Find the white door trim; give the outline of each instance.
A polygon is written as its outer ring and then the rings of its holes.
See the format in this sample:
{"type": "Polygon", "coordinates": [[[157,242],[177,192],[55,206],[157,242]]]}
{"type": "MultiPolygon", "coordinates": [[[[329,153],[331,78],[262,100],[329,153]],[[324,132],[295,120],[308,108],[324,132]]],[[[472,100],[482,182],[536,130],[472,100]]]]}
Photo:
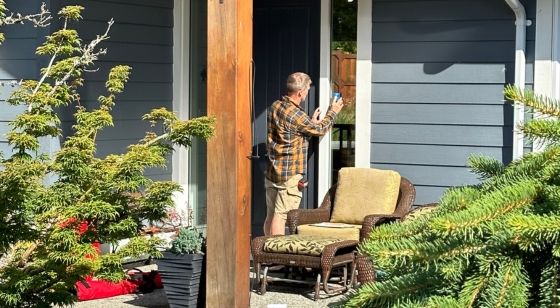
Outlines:
{"type": "Polygon", "coordinates": [[[355,166],[360,167],[369,168],[371,160],[371,119],[372,97],[372,8],[372,0],[358,0],[357,25],[357,52],[356,75],[356,114],[355,137],[355,166]]]}
{"type": "MultiPolygon", "coordinates": [[[[330,93],[332,92],[330,78],[331,38],[331,0],[321,0],[320,33],[320,55],[319,86],[319,106],[324,114],[329,107],[330,93]]],[[[321,202],[323,197],[331,186],[331,170],[332,166],[331,143],[330,132],[324,136],[320,138],[319,143],[318,174],[318,187],[317,191],[319,203],[321,202]]]]}
{"type": "MultiPolygon", "coordinates": [[[[371,123],[372,51],[371,39],[372,31],[372,0],[358,0],[357,20],[357,48],[356,81],[356,106],[355,149],[355,167],[370,167],[371,137],[371,123]]],[[[323,111],[326,111],[329,105],[332,90],[330,76],[331,48],[331,0],[321,0],[321,15],[320,56],[319,105],[323,111]]],[[[331,185],[332,155],[330,134],[321,138],[319,144],[318,191],[319,203],[331,185]]]]}

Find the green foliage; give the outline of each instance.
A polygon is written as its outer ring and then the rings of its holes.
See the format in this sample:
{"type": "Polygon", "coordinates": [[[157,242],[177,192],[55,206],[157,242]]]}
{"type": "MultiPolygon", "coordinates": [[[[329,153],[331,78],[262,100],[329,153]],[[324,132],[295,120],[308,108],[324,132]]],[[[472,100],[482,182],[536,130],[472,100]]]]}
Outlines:
{"type": "Polygon", "coordinates": [[[331,50],[341,50],[347,53],[356,54],[357,52],[357,43],[354,39],[354,41],[333,41],[331,44],[331,50]]]}
{"type": "Polygon", "coordinates": [[[332,10],[333,42],[355,42],[357,38],[357,9],[358,1],[349,2],[346,0],[332,0],[332,10]]]}
{"type": "Polygon", "coordinates": [[[350,100],[346,99],[344,99],[345,105],[341,110],[337,116],[335,120],[336,125],[337,124],[355,124],[356,113],[356,107],[355,98],[351,98],[350,100]]]}
{"type": "Polygon", "coordinates": [[[530,108],[537,116],[521,126],[527,136],[545,145],[543,152],[530,153],[506,166],[494,158],[475,156],[469,157],[469,166],[484,181],[478,185],[452,188],[445,193],[435,210],[414,219],[381,226],[373,231],[371,235],[358,249],[371,257],[379,272],[378,281],[364,285],[347,300],[346,307],[560,307],[559,285],[560,243],[560,168],[560,122],[557,117],[560,113],[560,106],[557,101],[511,87],[506,87],[505,94],[507,98],[530,108]]]}
{"type": "MultiPolygon", "coordinates": [[[[0,307],[46,307],[69,304],[77,300],[73,292],[74,284],[89,275],[114,281],[125,278],[121,260],[148,254],[160,258],[158,249],[162,244],[159,239],[145,237],[143,231],[145,223],[164,219],[168,209],[175,207],[171,195],[180,190],[179,184],[163,181],[154,181],[144,175],[147,168],[163,168],[175,145],[189,146],[194,138],[208,139],[213,135],[215,119],[208,117],[186,120],[178,119],[174,113],[163,109],[156,109],[143,118],[154,125],[141,141],[129,146],[126,153],[109,155],[104,158],[96,157],[96,142],[99,132],[113,126],[112,110],[118,95],[123,92],[131,72],[131,67],[118,65],[111,69],[105,84],[106,92],[98,98],[98,106],[88,109],[79,105],[75,107],[73,133],[65,138],[62,148],[50,156],[39,152],[40,137],[61,137],[60,119],[55,111],[59,108],[69,108],[80,100],[80,88],[84,83],[83,72],[89,69],[105,51],[96,46],[108,38],[108,32],[113,23],[109,22],[106,32],[87,44],[83,42],[69,21],[80,21],[83,8],[79,6],[68,6],[58,12],[64,27],[47,36],[45,42],[37,48],[37,55],[49,57],[48,65],[41,69],[41,78],[37,80],[24,80],[7,101],[11,105],[25,106],[25,110],[10,123],[8,142],[13,149],[12,156],[0,158],[0,292],[0,307]],[[98,255],[91,243],[115,243],[126,238],[131,240],[115,252],[98,255]]],[[[4,1],[0,0],[0,25],[29,21],[39,26],[51,19],[43,6],[40,14],[30,16],[12,15],[8,16],[4,1]]],[[[181,238],[190,244],[195,239],[183,234],[181,238]]],[[[192,250],[200,250],[200,246],[195,246],[192,250]]]]}
{"type": "Polygon", "coordinates": [[[194,227],[190,226],[188,227],[181,227],[175,239],[171,243],[171,247],[169,251],[175,254],[185,254],[202,253],[202,248],[204,240],[203,232],[194,227]]]}

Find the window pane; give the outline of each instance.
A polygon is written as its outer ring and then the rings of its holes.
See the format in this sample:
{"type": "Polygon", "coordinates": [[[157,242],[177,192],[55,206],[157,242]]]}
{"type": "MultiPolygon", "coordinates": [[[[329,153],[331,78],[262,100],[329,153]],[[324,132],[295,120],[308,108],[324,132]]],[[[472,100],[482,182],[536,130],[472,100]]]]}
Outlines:
{"type": "MultiPolygon", "coordinates": [[[[206,24],[207,10],[207,6],[206,1],[191,1],[190,50],[190,103],[190,116],[193,117],[203,116],[207,114],[206,72],[207,52],[206,24]]],[[[190,204],[194,210],[194,223],[198,225],[206,224],[207,182],[207,172],[206,168],[207,148],[206,143],[198,140],[194,140],[190,153],[189,176],[189,188],[190,204]]]]}
{"type": "Polygon", "coordinates": [[[354,166],[355,107],[356,65],[357,15],[357,1],[349,0],[332,0],[332,32],[331,55],[331,87],[334,92],[340,92],[345,103],[345,106],[338,115],[333,128],[331,136],[332,140],[332,175],[333,183],[337,181],[338,170],[343,167],[354,166]]]}

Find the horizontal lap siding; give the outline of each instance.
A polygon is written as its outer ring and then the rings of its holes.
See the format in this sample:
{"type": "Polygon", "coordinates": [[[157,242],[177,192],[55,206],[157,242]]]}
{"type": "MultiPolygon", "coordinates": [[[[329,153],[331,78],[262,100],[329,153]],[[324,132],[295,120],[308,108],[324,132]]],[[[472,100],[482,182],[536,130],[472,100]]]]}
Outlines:
{"type": "MultiPolygon", "coordinates": [[[[97,97],[107,94],[104,85],[109,70],[116,65],[127,65],[132,67],[132,74],[124,92],[118,96],[113,112],[114,127],[104,129],[97,137],[98,143],[97,155],[103,157],[109,154],[124,152],[129,145],[143,138],[146,132],[150,129],[149,124],[141,120],[142,116],[155,108],[164,107],[172,110],[173,20],[173,0],[85,0],[78,3],[85,7],[83,20],[79,25],[79,32],[82,38],[88,42],[106,30],[108,20],[113,18],[115,22],[110,31],[110,39],[100,45],[108,50],[106,55],[102,55],[97,63],[98,72],[86,73],[85,87],[81,91],[81,104],[89,108],[98,107],[97,97]]],[[[171,175],[171,165],[166,168],[147,170],[147,174],[154,179],[169,179],[171,175]]],[[[65,134],[70,134],[73,123],[72,110],[61,110],[64,119],[63,128],[65,134]]],[[[76,3],[75,1],[63,0],[60,5],[76,3]]]]}
{"type": "MultiPolygon", "coordinates": [[[[378,168],[397,170],[413,182],[417,190],[416,205],[437,201],[448,187],[478,183],[477,179],[466,166],[466,159],[473,154],[488,155],[506,163],[511,160],[513,116],[511,104],[505,102],[502,92],[504,85],[514,81],[515,26],[513,13],[503,0],[440,0],[430,1],[408,0],[375,0],[373,7],[373,30],[372,41],[373,69],[372,82],[371,165],[378,168]]],[[[527,69],[526,78],[529,88],[533,84],[534,28],[529,26],[527,36],[527,69]]],[[[530,1],[530,6],[526,6],[529,18],[534,19],[535,13],[534,1],[530,1]]]]}
{"type": "MultiPolygon", "coordinates": [[[[11,155],[12,151],[8,145],[6,135],[9,128],[8,123],[13,120],[16,116],[25,110],[25,106],[12,106],[7,104],[6,100],[15,89],[17,81],[24,79],[36,79],[38,76],[38,62],[35,54],[35,50],[41,39],[44,34],[45,29],[40,29],[27,24],[22,25],[21,24],[2,26],[0,31],[4,33],[6,38],[5,42],[0,47],[0,104],[2,104],[0,108],[0,153],[7,156],[11,155]]],[[[12,12],[26,14],[35,14],[39,9],[42,1],[34,0],[10,0],[6,1],[7,8],[12,12]]],[[[49,147],[46,143],[43,147],[49,147]]]]}

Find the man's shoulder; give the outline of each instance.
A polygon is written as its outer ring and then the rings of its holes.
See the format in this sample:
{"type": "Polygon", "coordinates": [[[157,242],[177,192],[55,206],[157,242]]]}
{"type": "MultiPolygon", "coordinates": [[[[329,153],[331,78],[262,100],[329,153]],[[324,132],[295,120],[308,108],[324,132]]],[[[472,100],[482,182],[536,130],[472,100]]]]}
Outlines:
{"type": "Polygon", "coordinates": [[[272,103],[271,107],[272,106],[282,105],[286,102],[284,98],[280,98],[276,100],[272,103]]]}

